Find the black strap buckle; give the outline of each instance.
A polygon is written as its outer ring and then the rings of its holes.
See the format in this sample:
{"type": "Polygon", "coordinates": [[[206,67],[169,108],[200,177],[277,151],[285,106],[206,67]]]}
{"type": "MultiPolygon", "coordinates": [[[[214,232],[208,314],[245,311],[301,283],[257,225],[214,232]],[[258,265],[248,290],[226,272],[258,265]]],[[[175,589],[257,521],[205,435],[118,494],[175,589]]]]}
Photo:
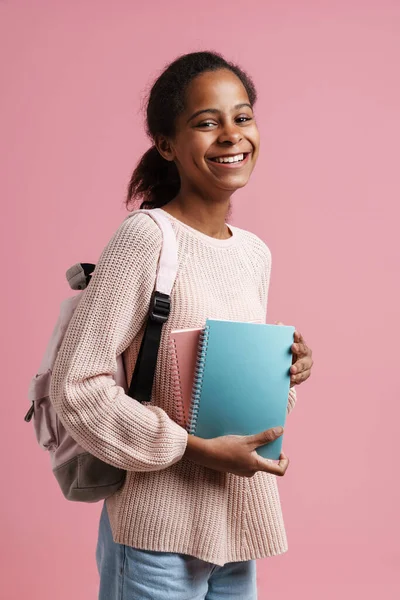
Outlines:
{"type": "Polygon", "coordinates": [[[157,291],[155,291],[153,295],[150,310],[149,317],[154,321],[164,323],[168,320],[168,317],[170,313],[171,303],[170,296],[157,291]]]}

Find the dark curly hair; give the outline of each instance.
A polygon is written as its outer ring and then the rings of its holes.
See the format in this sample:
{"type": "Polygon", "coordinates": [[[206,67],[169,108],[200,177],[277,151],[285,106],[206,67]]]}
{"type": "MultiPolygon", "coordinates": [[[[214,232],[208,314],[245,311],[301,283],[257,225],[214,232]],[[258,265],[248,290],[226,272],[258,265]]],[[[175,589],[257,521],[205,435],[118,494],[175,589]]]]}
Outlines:
{"type": "Polygon", "coordinates": [[[188,86],[195,77],[205,72],[227,69],[234,73],[241,81],[245,88],[251,105],[255,104],[257,97],[255,86],[250,77],[238,66],[225,60],[220,53],[208,51],[203,51],[184,54],[168,65],[153,85],[148,96],[146,106],[146,131],[153,143],[152,147],[144,154],[138,163],[130,179],[127,196],[125,203],[128,209],[132,202],[136,203],[141,201],[140,208],[150,209],[163,206],[173,199],[178,193],[180,188],[180,178],[177,167],[173,161],[168,161],[162,157],[154,144],[155,135],[160,134],[170,138],[174,136],[176,119],[185,110],[185,94],[188,86]]]}

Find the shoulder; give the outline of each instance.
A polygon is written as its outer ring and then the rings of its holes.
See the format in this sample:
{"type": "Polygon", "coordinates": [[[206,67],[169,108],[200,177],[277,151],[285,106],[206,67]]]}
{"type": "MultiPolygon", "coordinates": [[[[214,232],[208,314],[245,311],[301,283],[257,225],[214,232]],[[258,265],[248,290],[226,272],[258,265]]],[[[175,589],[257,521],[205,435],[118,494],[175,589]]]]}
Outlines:
{"type": "Polygon", "coordinates": [[[162,233],[159,227],[149,215],[135,212],[131,215],[128,215],[120,224],[103,249],[97,263],[96,268],[97,274],[104,271],[108,276],[110,272],[114,272],[116,276],[128,273],[136,270],[139,268],[146,270],[157,264],[160,250],[162,245],[162,233]]]}
{"type": "Polygon", "coordinates": [[[113,237],[125,243],[130,247],[139,247],[144,250],[148,248],[153,251],[155,247],[160,247],[162,242],[162,233],[156,222],[148,214],[135,211],[124,219],[115,233],[113,237]]]}
{"type": "Polygon", "coordinates": [[[241,244],[247,253],[249,253],[255,257],[253,258],[270,263],[271,261],[271,253],[270,249],[266,243],[258,236],[254,233],[250,231],[236,227],[235,226],[236,233],[240,238],[241,244]]]}

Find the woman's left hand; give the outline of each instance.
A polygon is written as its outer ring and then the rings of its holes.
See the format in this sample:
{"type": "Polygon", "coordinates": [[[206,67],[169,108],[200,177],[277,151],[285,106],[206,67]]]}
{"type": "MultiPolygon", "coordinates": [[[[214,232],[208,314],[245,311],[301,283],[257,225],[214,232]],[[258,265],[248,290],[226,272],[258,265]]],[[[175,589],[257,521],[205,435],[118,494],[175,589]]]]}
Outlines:
{"type": "MultiPolygon", "coordinates": [[[[293,354],[292,365],[290,369],[291,376],[290,387],[301,384],[308,379],[311,374],[311,369],[313,365],[312,352],[311,348],[309,348],[300,332],[296,331],[294,333],[294,342],[291,347],[292,353],[293,354]]],[[[279,325],[283,325],[283,322],[275,322],[279,325]]]]}

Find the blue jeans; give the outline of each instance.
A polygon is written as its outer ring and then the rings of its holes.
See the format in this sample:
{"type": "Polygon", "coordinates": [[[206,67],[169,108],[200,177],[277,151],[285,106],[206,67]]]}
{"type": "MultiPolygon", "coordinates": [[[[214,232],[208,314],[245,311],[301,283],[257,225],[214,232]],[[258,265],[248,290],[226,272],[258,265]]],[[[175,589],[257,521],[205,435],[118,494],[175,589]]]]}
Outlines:
{"type": "Polygon", "coordinates": [[[136,549],[113,541],[106,505],[104,502],[99,525],[99,533],[96,552],[96,558],[100,579],[99,600],[257,600],[256,573],[256,560],[227,563],[223,566],[218,566],[187,554],[136,549]]]}

